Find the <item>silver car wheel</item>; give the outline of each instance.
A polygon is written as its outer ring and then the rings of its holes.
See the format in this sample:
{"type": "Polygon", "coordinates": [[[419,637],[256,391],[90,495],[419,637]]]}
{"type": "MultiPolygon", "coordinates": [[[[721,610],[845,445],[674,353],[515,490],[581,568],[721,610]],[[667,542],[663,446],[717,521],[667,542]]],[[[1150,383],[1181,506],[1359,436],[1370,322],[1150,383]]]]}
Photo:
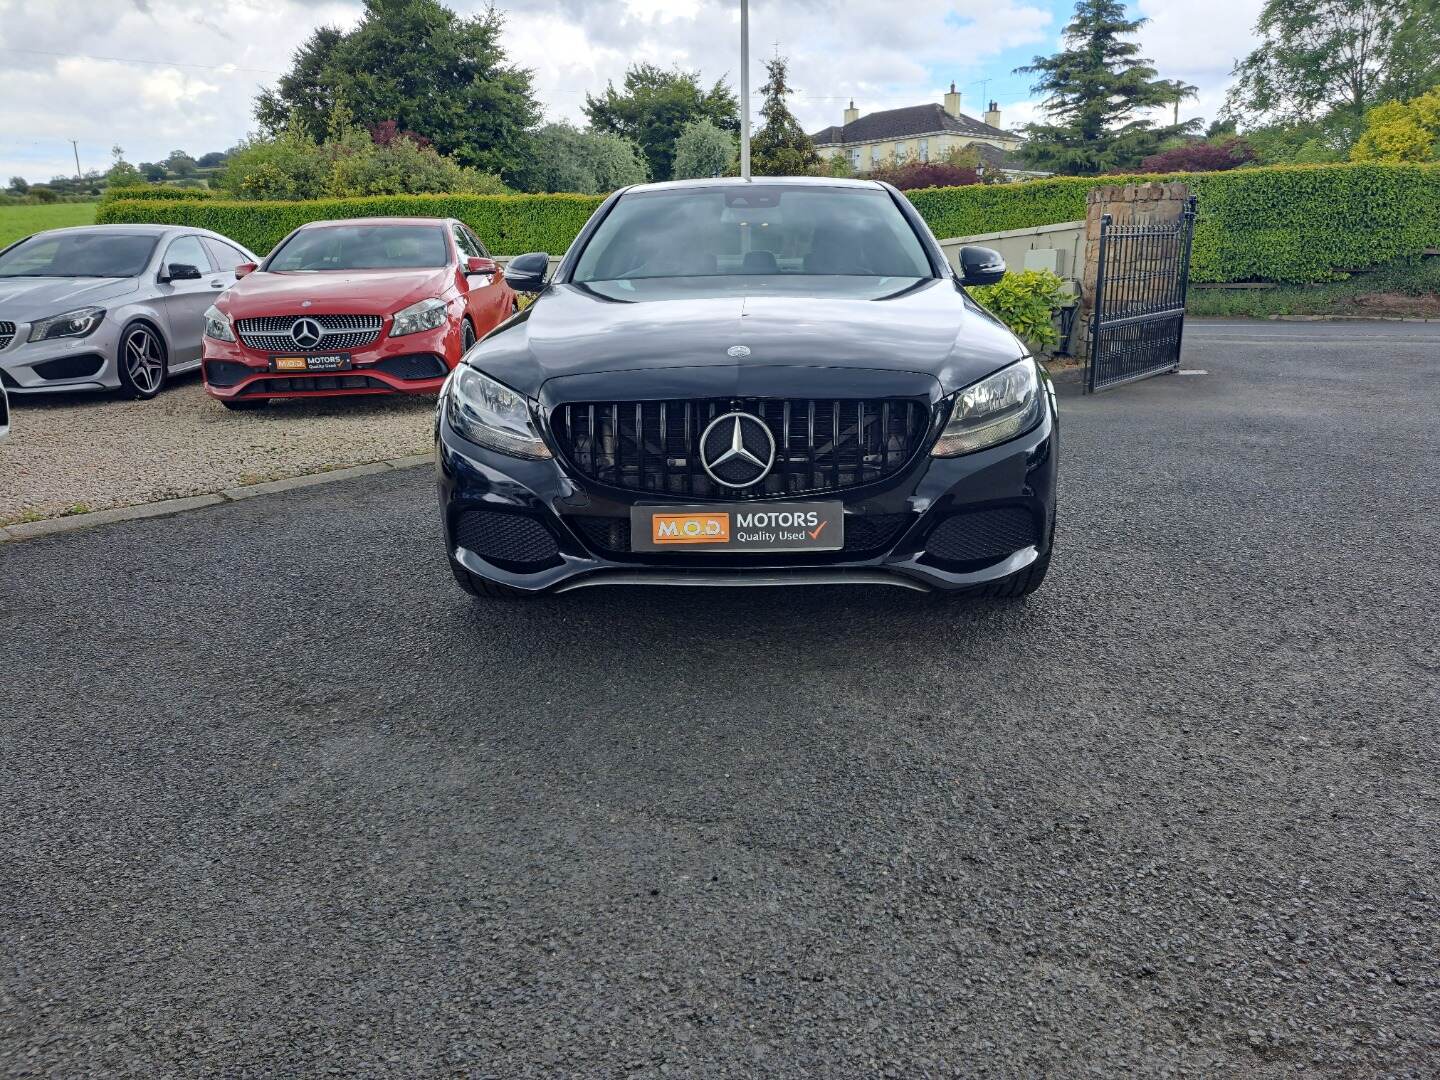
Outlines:
{"type": "Polygon", "coordinates": [[[140,325],[127,333],[122,344],[122,358],[129,380],[139,392],[147,396],[155,394],[163,383],[165,361],[161,346],[152,331],[140,325]]]}

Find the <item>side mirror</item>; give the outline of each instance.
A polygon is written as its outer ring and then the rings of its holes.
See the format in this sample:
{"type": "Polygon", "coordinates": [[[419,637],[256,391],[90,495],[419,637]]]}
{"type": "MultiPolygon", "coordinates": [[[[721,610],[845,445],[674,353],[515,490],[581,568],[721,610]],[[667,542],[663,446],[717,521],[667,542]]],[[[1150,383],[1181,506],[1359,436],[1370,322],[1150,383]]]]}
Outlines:
{"type": "Polygon", "coordinates": [[[175,263],[169,263],[160,281],[166,282],[186,280],[198,280],[202,276],[198,267],[189,264],[175,263]]]}
{"type": "Polygon", "coordinates": [[[517,256],[509,261],[504,274],[507,283],[517,292],[537,293],[545,289],[549,268],[549,253],[537,252],[517,256]]]}
{"type": "Polygon", "coordinates": [[[253,262],[248,262],[237,265],[234,269],[235,276],[237,280],[244,277],[258,269],[258,264],[253,262]]]}
{"type": "Polygon", "coordinates": [[[961,282],[965,285],[977,286],[995,284],[1006,274],[1006,267],[1003,257],[993,249],[977,246],[963,246],[960,251],[961,282]]]}
{"type": "Polygon", "coordinates": [[[482,257],[468,257],[465,261],[465,272],[467,276],[474,275],[493,275],[499,272],[499,266],[493,259],[482,257]]]}

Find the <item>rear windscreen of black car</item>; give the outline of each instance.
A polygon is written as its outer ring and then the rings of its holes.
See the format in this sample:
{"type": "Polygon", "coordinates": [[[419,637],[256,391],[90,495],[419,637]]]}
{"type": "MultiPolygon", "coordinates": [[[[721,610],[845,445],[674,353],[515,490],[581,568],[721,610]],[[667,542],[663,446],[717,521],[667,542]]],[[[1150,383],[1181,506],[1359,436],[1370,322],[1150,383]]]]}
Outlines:
{"type": "Polygon", "coordinates": [[[762,184],[743,187],[691,188],[633,192],[622,196],[597,228],[579,257],[572,281],[579,283],[673,277],[810,275],[836,275],[890,278],[929,278],[934,271],[913,228],[883,188],[795,187],[762,184]]]}
{"type": "Polygon", "coordinates": [[[145,269],[158,240],[154,236],[119,233],[87,232],[35,236],[0,254],[0,277],[129,277],[138,275],[145,269]]]}
{"type": "Polygon", "coordinates": [[[435,268],[444,266],[450,259],[443,227],[427,225],[357,225],[353,226],[331,226],[302,230],[294,235],[270,257],[264,269],[273,272],[384,269],[435,268]]]}

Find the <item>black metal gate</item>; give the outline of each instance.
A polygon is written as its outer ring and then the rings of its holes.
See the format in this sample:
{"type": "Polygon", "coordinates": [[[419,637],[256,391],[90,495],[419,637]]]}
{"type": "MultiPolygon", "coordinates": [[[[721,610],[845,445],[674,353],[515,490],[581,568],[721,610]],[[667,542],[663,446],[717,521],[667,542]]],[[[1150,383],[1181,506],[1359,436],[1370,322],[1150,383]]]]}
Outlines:
{"type": "Polygon", "coordinates": [[[1179,364],[1196,203],[1192,195],[1177,222],[1157,225],[1115,225],[1108,214],[1102,216],[1094,301],[1090,330],[1090,359],[1086,389],[1092,393],[1157,374],[1175,370],[1179,364]]]}

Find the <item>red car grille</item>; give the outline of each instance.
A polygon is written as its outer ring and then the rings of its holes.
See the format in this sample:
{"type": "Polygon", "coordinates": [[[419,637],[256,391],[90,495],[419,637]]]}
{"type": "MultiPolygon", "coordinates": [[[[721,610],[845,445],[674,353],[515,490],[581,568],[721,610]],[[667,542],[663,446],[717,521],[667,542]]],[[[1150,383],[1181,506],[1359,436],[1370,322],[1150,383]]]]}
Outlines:
{"type": "Polygon", "coordinates": [[[249,348],[267,352],[330,352],[357,349],[371,344],[378,337],[383,320],[377,315],[303,315],[247,318],[236,321],[242,342],[249,348]],[[314,322],[322,330],[319,343],[300,345],[291,334],[295,324],[302,319],[314,322]]]}

